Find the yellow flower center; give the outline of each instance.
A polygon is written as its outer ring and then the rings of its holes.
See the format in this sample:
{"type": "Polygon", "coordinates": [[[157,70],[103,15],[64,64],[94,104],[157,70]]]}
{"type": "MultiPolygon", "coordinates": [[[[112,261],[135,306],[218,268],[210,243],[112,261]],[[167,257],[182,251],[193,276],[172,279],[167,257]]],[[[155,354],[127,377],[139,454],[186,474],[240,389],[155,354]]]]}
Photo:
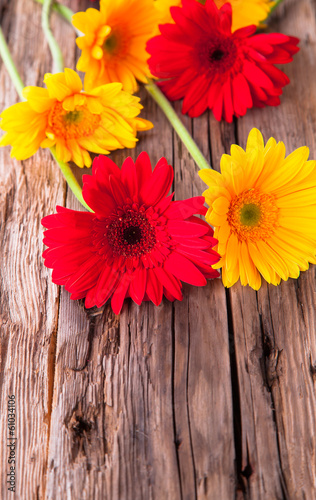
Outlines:
{"type": "Polygon", "coordinates": [[[91,113],[85,106],[76,106],[73,111],[65,111],[61,102],[56,102],[50,112],[48,120],[51,129],[55,137],[63,137],[65,140],[78,138],[92,135],[99,125],[101,119],[100,115],[91,113]]]}
{"type": "Polygon", "coordinates": [[[257,189],[252,189],[243,192],[234,198],[230,204],[227,216],[227,220],[232,230],[237,236],[239,240],[243,241],[252,240],[250,241],[264,240],[272,236],[278,225],[278,209],[276,205],[275,195],[262,193],[257,189]]]}

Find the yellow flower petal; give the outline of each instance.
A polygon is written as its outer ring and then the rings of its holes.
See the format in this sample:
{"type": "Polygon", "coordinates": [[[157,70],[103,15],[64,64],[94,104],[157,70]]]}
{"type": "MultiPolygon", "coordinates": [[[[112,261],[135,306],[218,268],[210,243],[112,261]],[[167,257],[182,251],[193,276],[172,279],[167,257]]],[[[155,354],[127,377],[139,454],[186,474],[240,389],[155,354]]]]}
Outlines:
{"type": "Polygon", "coordinates": [[[238,260],[239,248],[238,250],[239,244],[238,239],[236,235],[237,234],[232,233],[231,234],[227,243],[226,254],[226,266],[228,270],[234,268],[238,260]]]}
{"type": "Polygon", "coordinates": [[[72,94],[72,90],[66,85],[65,77],[63,73],[51,74],[47,73],[44,77],[44,83],[46,84],[50,98],[55,98],[60,102],[64,100],[68,96],[72,94]]]}
{"type": "Polygon", "coordinates": [[[230,200],[225,197],[220,197],[216,199],[212,205],[213,210],[219,215],[225,215],[227,212],[229,208],[230,202],[230,200]]]}
{"type": "Polygon", "coordinates": [[[39,113],[43,113],[49,110],[52,106],[54,99],[49,98],[47,89],[36,87],[30,86],[24,88],[22,92],[23,96],[28,102],[31,108],[35,111],[39,113]]]}
{"type": "Polygon", "coordinates": [[[248,153],[253,149],[258,150],[256,149],[263,150],[264,148],[264,144],[263,137],[261,133],[258,129],[254,128],[250,131],[250,132],[248,137],[246,149],[246,153],[248,153]]]}
{"type": "Polygon", "coordinates": [[[65,68],[64,71],[66,84],[74,93],[78,93],[81,92],[82,88],[82,83],[80,78],[78,74],[73,70],[69,68],[65,68]]]}
{"type": "Polygon", "coordinates": [[[226,216],[224,215],[219,215],[213,210],[207,218],[208,221],[211,225],[216,226],[220,226],[226,222],[226,216]]]}

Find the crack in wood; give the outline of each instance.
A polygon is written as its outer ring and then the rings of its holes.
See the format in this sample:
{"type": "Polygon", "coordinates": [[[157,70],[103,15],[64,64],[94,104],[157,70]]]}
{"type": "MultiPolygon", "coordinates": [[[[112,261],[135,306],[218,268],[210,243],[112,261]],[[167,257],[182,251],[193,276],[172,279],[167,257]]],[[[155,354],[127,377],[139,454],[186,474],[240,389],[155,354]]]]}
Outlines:
{"type": "Polygon", "coordinates": [[[171,378],[171,387],[172,409],[172,413],[173,429],[174,437],[175,449],[177,464],[178,479],[179,483],[181,500],[183,499],[183,491],[181,479],[180,461],[179,454],[179,449],[181,445],[181,440],[178,436],[177,431],[177,426],[175,408],[175,315],[174,304],[172,304],[172,326],[171,330],[172,348],[172,355],[171,378]]]}
{"type": "Polygon", "coordinates": [[[236,465],[236,496],[241,491],[245,495],[245,490],[244,483],[242,479],[242,440],[241,436],[242,430],[242,423],[240,403],[240,386],[238,378],[238,374],[236,356],[232,310],[230,291],[227,289],[225,290],[226,296],[227,318],[229,342],[230,370],[231,376],[233,411],[234,441],[236,465]]]}
{"type": "Polygon", "coordinates": [[[279,373],[278,366],[282,350],[278,349],[275,344],[275,335],[272,316],[270,306],[269,309],[272,331],[266,331],[263,321],[259,306],[258,293],[256,293],[257,307],[260,320],[261,337],[262,341],[262,347],[264,362],[261,366],[262,370],[263,380],[271,398],[271,402],[272,416],[276,431],[275,433],[277,446],[279,466],[279,473],[280,484],[283,496],[283,500],[289,500],[289,495],[287,489],[286,480],[283,471],[280,445],[279,438],[278,422],[277,422],[275,410],[275,404],[273,392],[273,386],[275,382],[279,386],[279,373]]]}
{"type": "Polygon", "coordinates": [[[190,334],[191,336],[190,317],[190,302],[188,299],[188,355],[187,360],[186,383],[186,401],[187,413],[188,427],[189,439],[192,461],[193,465],[194,487],[194,499],[197,500],[197,481],[195,461],[193,444],[192,439],[191,421],[190,417],[189,400],[189,381],[190,359],[190,347],[191,341],[190,334]]]}

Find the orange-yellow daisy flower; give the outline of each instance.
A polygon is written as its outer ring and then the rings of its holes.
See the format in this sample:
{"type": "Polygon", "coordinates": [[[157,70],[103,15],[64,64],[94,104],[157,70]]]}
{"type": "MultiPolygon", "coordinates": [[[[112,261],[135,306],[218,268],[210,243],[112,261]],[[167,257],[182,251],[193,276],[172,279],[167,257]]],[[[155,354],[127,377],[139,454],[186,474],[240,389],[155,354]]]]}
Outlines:
{"type": "Polygon", "coordinates": [[[221,256],[220,262],[214,268],[222,268],[222,279],[225,286],[230,287],[240,279],[242,285],[249,285],[257,291],[261,285],[261,274],[268,283],[279,284],[281,279],[297,278],[302,270],[308,269],[310,263],[316,263],[316,161],[308,161],[309,151],[307,147],[301,147],[285,158],[285,147],[283,142],[276,143],[275,138],[270,138],[265,147],[261,133],[255,128],[249,134],[246,151],[234,144],[231,148],[231,155],[223,155],[221,161],[221,173],[207,169],[199,172],[201,178],[210,186],[203,194],[210,207],[206,216],[207,221],[215,227],[214,237],[218,239],[217,251],[221,256]]]}
{"type": "MultiPolygon", "coordinates": [[[[226,3],[230,3],[232,7],[232,32],[242,27],[254,24],[258,25],[267,18],[275,2],[270,0],[230,0],[229,2],[226,0],[213,0],[219,9],[221,7],[226,3]]],[[[159,20],[160,24],[173,22],[170,12],[170,7],[175,6],[181,6],[182,4],[181,0],[154,0],[155,5],[159,15],[159,20]]],[[[196,0],[202,3],[206,2],[202,0],[196,0]]]]}
{"type": "Polygon", "coordinates": [[[145,49],[147,41],[152,37],[157,27],[157,14],[152,0],[100,0],[100,11],[90,8],[85,12],[76,13],[72,19],[73,25],[85,35],[76,39],[77,45],[83,51],[77,65],[78,70],[85,72],[84,86],[88,90],[108,82],[122,82],[124,90],[133,93],[138,89],[136,79],[146,83],[146,77],[150,75],[147,62],[149,56],[145,49]]]}
{"type": "Polygon", "coordinates": [[[66,162],[73,161],[80,167],[91,167],[91,158],[88,151],[100,154],[107,154],[114,149],[133,148],[137,142],[136,133],[140,130],[149,130],[153,125],[148,121],[138,117],[142,107],[138,98],[121,90],[123,86],[119,83],[107,84],[96,88],[88,93],[82,91],[82,83],[77,73],[71,69],[65,68],[64,73],[46,74],[44,79],[47,89],[32,86],[24,88],[23,93],[26,102],[17,103],[2,112],[0,126],[6,133],[0,140],[0,146],[12,145],[11,156],[21,160],[31,157],[39,148],[56,147],[56,155],[59,160],[66,162]]]}

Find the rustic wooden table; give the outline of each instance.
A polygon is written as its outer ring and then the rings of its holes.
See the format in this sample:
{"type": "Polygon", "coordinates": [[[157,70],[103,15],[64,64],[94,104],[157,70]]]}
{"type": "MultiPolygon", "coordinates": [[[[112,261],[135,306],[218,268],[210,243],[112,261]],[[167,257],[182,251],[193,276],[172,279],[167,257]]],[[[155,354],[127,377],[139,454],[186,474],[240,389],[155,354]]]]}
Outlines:
{"type": "MultiPolygon", "coordinates": [[[[1,499],[74,499],[143,500],[316,499],[316,416],[315,267],[278,287],[263,285],[259,292],[236,285],[227,292],[218,279],[201,288],[184,286],[184,301],[172,304],[164,300],[160,308],[146,303],[140,307],[127,300],[120,317],[115,316],[108,305],[100,309],[85,310],[82,303],[70,301],[68,292],[51,283],[51,272],[43,266],[41,217],[54,212],[56,204],[80,209],[47,151],[41,151],[28,161],[20,162],[10,159],[9,147],[0,150],[0,252],[1,258],[0,333],[1,444],[0,449],[1,499]],[[16,494],[8,491],[7,405],[10,394],[15,394],[17,415],[16,472],[16,494]]],[[[260,128],[266,140],[272,135],[285,142],[288,152],[304,144],[310,146],[311,158],[316,158],[316,0],[285,1],[268,29],[299,36],[301,50],[285,69],[292,82],[285,90],[280,107],[250,111],[234,124],[218,123],[208,114],[193,120],[183,117],[183,121],[213,166],[218,169],[221,155],[235,142],[244,147],[249,130],[254,126],[260,128]]],[[[0,0],[1,25],[26,85],[41,85],[44,73],[51,71],[51,58],[40,27],[41,7],[30,0],[0,0]]],[[[164,155],[174,166],[176,199],[201,194],[203,186],[193,162],[161,112],[145,92],[141,91],[144,107],[143,116],[153,120],[155,129],[142,134],[136,150],[116,152],[110,156],[119,164],[130,154],[134,159],[141,150],[147,150],[154,162],[164,155]]],[[[72,28],[54,14],[53,31],[62,45],[67,67],[74,68],[77,56],[72,28]]],[[[19,100],[0,60],[0,110],[19,100]]],[[[82,0],[63,2],[76,11],[85,9],[89,2],[82,0]]]]}

